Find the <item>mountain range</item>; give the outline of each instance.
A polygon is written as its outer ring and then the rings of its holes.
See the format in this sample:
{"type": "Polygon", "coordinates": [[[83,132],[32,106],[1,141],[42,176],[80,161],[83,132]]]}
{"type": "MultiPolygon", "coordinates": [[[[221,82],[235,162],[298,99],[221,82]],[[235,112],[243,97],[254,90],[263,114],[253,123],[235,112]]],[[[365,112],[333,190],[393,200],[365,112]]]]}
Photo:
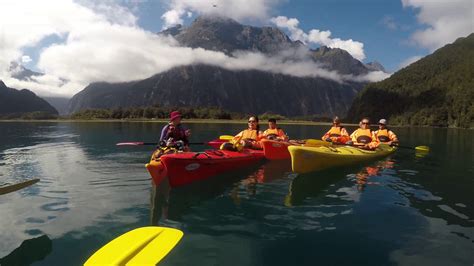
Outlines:
{"type": "MultiPolygon", "coordinates": [[[[172,68],[168,71],[154,75],[146,79],[131,82],[115,83],[99,82],[91,84],[72,98],[69,104],[69,113],[92,108],[109,108],[139,106],[181,106],[218,107],[231,111],[251,113],[271,112],[288,116],[309,115],[307,114],[325,116],[344,115],[349,108],[354,97],[366,83],[360,82],[337,82],[326,78],[299,77],[256,70],[228,70],[221,67],[199,64],[172,68]]],[[[366,65],[355,59],[347,52],[342,49],[323,47],[311,50],[299,41],[292,41],[285,33],[274,27],[256,27],[243,25],[226,17],[198,17],[189,27],[177,26],[157,34],[164,35],[172,35],[181,46],[219,51],[231,56],[237,51],[259,52],[269,56],[290,48],[294,50],[303,49],[309,59],[320,64],[326,69],[349,75],[364,75],[375,69],[384,69],[377,63],[366,65]]]]}

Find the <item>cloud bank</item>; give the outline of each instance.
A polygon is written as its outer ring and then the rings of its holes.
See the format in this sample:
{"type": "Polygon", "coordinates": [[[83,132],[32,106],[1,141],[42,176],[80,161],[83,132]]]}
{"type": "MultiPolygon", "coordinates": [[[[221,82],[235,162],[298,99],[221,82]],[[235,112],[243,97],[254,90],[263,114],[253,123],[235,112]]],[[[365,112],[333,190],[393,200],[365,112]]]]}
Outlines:
{"type": "Polygon", "coordinates": [[[331,48],[338,48],[343,49],[350,53],[353,57],[359,60],[364,60],[366,56],[364,52],[364,44],[360,42],[351,39],[347,40],[343,40],[339,38],[331,38],[332,33],[328,30],[326,31],[322,31],[317,29],[313,29],[306,33],[298,27],[299,21],[295,18],[289,18],[285,16],[279,16],[277,17],[271,18],[271,22],[275,24],[278,27],[287,30],[290,34],[290,38],[294,40],[298,40],[306,44],[310,43],[327,46],[331,48]]]}
{"type": "Polygon", "coordinates": [[[466,36],[474,31],[474,2],[471,0],[456,0],[444,1],[422,0],[402,0],[403,7],[408,8],[414,8],[418,11],[417,18],[419,23],[426,26],[425,29],[416,31],[410,38],[413,42],[422,47],[427,48],[433,51],[443,46],[456,40],[457,38],[466,36]]]}
{"type": "MultiPolygon", "coordinates": [[[[303,56],[296,58],[287,56],[296,51],[284,51],[280,54],[269,57],[260,53],[250,52],[238,52],[229,57],[223,53],[199,48],[195,49],[180,46],[172,37],[164,37],[140,28],[137,24],[137,19],[130,10],[108,1],[107,5],[88,2],[77,3],[71,0],[51,1],[42,2],[31,0],[25,1],[6,1],[0,10],[0,77],[8,86],[16,88],[28,88],[42,96],[71,96],[81,90],[90,83],[99,81],[120,82],[142,79],[178,66],[197,64],[206,64],[225,68],[231,70],[259,70],[301,77],[318,77],[333,80],[340,83],[350,81],[374,81],[386,74],[382,72],[379,76],[372,74],[361,77],[343,75],[326,69],[303,56]],[[32,58],[23,52],[26,47],[37,47],[42,40],[50,36],[59,36],[58,40],[42,48],[36,67],[46,75],[33,77],[26,81],[14,79],[9,71],[10,62],[29,62],[32,58]],[[22,12],[27,6],[29,12],[22,12]]],[[[256,5],[245,5],[235,10],[233,17],[242,17],[255,18],[268,15],[269,1],[257,1],[256,5]]],[[[331,39],[329,33],[312,31],[308,36],[308,41],[318,39],[322,42],[345,42],[338,39],[331,39]]],[[[201,1],[173,1],[178,6],[202,5],[201,1]]],[[[225,4],[237,5],[237,1],[230,1],[225,4]]],[[[213,1],[218,6],[225,1],[213,1]]],[[[233,10],[226,5],[226,10],[233,10]]]]}

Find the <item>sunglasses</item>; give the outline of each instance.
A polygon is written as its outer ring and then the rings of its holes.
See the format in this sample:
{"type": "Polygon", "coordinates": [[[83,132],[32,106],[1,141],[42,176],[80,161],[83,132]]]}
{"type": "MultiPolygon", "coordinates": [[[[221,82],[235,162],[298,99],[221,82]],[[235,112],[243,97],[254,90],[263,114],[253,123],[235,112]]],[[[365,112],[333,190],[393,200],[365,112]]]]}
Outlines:
{"type": "Polygon", "coordinates": [[[256,123],[256,121],[254,120],[249,120],[248,123],[256,123]]]}
{"type": "Polygon", "coordinates": [[[361,124],[369,125],[368,124],[370,123],[368,122],[363,122],[361,124]]]}

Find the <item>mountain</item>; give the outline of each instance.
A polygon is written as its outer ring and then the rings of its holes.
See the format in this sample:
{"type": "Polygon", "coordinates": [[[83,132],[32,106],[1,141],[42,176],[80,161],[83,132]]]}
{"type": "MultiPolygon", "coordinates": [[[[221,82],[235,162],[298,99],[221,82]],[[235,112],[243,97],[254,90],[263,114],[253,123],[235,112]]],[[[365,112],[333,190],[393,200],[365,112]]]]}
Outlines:
{"type": "Polygon", "coordinates": [[[390,119],[392,124],[466,127],[474,128],[474,33],[439,49],[432,54],[400,70],[387,79],[380,82],[369,84],[358,94],[348,113],[349,120],[356,122],[363,116],[368,116],[374,119],[385,118],[390,119]]]}
{"type": "Polygon", "coordinates": [[[372,71],[379,71],[386,72],[386,71],[382,64],[376,61],[372,62],[370,62],[366,64],[365,65],[366,68],[372,71]]]}
{"type": "MultiPolygon", "coordinates": [[[[218,67],[201,64],[176,67],[143,80],[121,83],[112,83],[100,82],[91,84],[73,97],[69,103],[69,113],[92,108],[107,108],[156,105],[167,107],[180,106],[219,107],[229,111],[253,113],[271,112],[289,116],[310,115],[320,115],[329,116],[345,114],[356,94],[366,84],[351,82],[339,83],[332,80],[321,78],[304,78],[255,70],[247,70],[233,71],[218,67]]],[[[270,57],[287,50],[286,58],[291,61],[304,56],[306,60],[313,60],[328,70],[333,70],[342,74],[363,75],[370,71],[367,67],[344,50],[322,47],[312,50],[297,41],[293,41],[279,29],[271,27],[257,27],[242,25],[232,19],[206,16],[197,18],[189,27],[178,26],[162,31],[160,35],[172,35],[182,46],[219,51],[231,56],[237,51],[261,52],[270,57]]]]}
{"type": "Polygon", "coordinates": [[[170,28],[160,34],[170,34],[183,46],[194,48],[203,48],[207,50],[220,51],[229,55],[238,50],[255,51],[266,53],[276,53],[282,50],[290,48],[296,48],[302,44],[299,42],[293,42],[283,32],[276,28],[272,27],[256,27],[243,25],[230,18],[211,16],[200,16],[189,27],[185,28],[181,26],[170,28]]]}
{"type": "Polygon", "coordinates": [[[60,97],[43,97],[45,96],[41,97],[57,110],[60,115],[64,115],[68,113],[68,106],[70,98],[60,97]]]}
{"type": "Polygon", "coordinates": [[[41,76],[45,74],[37,72],[36,72],[26,68],[20,64],[16,63],[17,62],[12,62],[10,65],[10,66],[9,70],[13,78],[26,81],[31,80],[31,77],[36,76],[41,76]]]}
{"type": "Polygon", "coordinates": [[[353,98],[362,86],[361,84],[341,84],[324,79],[306,78],[301,78],[254,70],[244,71],[231,71],[216,67],[204,65],[193,65],[175,68],[144,80],[124,83],[95,83],[90,85],[73,97],[70,102],[70,111],[75,112],[81,110],[95,108],[113,108],[122,106],[149,106],[153,105],[164,106],[213,106],[220,107],[226,110],[247,113],[257,113],[270,112],[291,116],[317,114],[331,116],[337,113],[344,113],[349,107],[353,98]]]}
{"type": "Polygon", "coordinates": [[[26,113],[37,112],[41,112],[54,115],[58,114],[57,110],[45,101],[32,92],[26,89],[20,90],[13,89],[8,87],[0,79],[0,116],[18,117],[26,113]]]}

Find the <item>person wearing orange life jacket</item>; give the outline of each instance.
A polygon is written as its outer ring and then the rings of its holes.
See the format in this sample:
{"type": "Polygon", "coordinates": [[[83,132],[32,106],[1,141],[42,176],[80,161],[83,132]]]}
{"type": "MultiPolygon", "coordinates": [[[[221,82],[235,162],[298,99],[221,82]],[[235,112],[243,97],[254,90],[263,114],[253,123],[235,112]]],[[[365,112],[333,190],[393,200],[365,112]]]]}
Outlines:
{"type": "Polygon", "coordinates": [[[359,124],[359,128],[357,129],[350,135],[351,139],[347,144],[350,144],[355,146],[359,146],[363,148],[372,148],[370,144],[374,141],[372,133],[370,129],[370,123],[368,118],[363,118],[359,124]]]}
{"type": "Polygon", "coordinates": [[[346,129],[343,127],[341,125],[339,117],[335,116],[333,120],[333,125],[330,130],[323,135],[322,140],[330,142],[338,143],[344,143],[350,139],[349,135],[346,129]]]}
{"type": "Polygon", "coordinates": [[[272,118],[271,117],[268,121],[268,124],[269,128],[263,132],[263,137],[261,138],[265,138],[270,140],[287,141],[288,141],[288,137],[281,128],[278,128],[276,123],[276,119],[272,118]]]}
{"type": "Polygon", "coordinates": [[[235,135],[231,142],[233,143],[237,143],[241,145],[245,148],[256,149],[262,149],[260,142],[259,142],[262,137],[262,133],[259,129],[259,125],[258,123],[259,121],[257,116],[250,116],[248,122],[248,128],[235,135]]]}
{"type": "Polygon", "coordinates": [[[387,120],[385,119],[380,119],[379,124],[379,128],[378,130],[373,132],[373,139],[378,143],[382,143],[390,145],[397,144],[399,142],[397,137],[393,131],[388,129],[387,126],[387,120]]]}

